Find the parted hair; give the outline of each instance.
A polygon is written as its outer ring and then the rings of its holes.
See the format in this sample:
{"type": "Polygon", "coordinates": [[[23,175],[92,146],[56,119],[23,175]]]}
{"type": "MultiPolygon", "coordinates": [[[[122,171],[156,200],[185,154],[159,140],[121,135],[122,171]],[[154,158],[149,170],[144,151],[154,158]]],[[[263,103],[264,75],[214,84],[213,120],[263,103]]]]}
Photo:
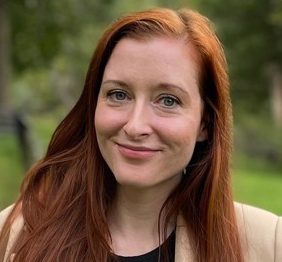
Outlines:
{"type": "Polygon", "coordinates": [[[0,241],[0,254],[6,251],[4,241],[15,218],[22,213],[25,225],[11,251],[15,253],[14,262],[31,261],[35,262],[56,261],[64,262],[85,261],[107,262],[114,257],[111,248],[111,237],[107,221],[107,215],[115,195],[116,181],[100,152],[96,138],[94,118],[99,91],[105,67],[117,43],[124,37],[140,39],[155,37],[170,37],[183,39],[194,46],[199,58],[199,88],[204,107],[203,119],[207,135],[207,140],[196,144],[192,159],[188,165],[186,174],[164,203],[161,212],[166,221],[160,231],[165,232],[170,219],[181,214],[185,221],[196,261],[237,262],[243,261],[230,184],[230,158],[232,143],[232,117],[226,60],[222,46],[215,33],[212,25],[208,19],[197,12],[185,8],[178,11],[161,8],[132,13],[117,20],[107,28],[97,45],[96,49],[90,63],[82,93],[74,107],[59,125],[52,136],[46,155],[29,170],[23,181],[20,195],[1,232],[0,241]]]}

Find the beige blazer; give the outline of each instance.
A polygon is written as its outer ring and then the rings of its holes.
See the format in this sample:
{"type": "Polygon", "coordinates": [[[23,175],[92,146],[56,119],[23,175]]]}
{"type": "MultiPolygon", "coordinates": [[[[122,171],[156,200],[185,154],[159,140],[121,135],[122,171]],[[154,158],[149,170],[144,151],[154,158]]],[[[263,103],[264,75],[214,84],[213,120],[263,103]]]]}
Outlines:
{"type": "MultiPolygon", "coordinates": [[[[235,203],[235,208],[243,251],[245,262],[282,262],[282,218],[264,210],[242,204],[235,203]]],[[[189,236],[186,235],[185,224],[180,217],[178,220],[176,235],[176,247],[175,262],[193,262],[193,254],[189,242],[189,236]]]]}
{"type": "MultiPolygon", "coordinates": [[[[235,208],[244,255],[245,261],[248,262],[282,262],[282,218],[264,210],[263,210],[243,204],[235,203],[235,208]]],[[[176,237],[175,262],[194,262],[193,255],[189,241],[189,237],[186,233],[185,223],[181,217],[179,217],[177,222],[176,237]]],[[[13,260],[13,253],[8,258],[9,251],[21,230],[22,230],[24,222],[22,217],[18,217],[11,229],[6,252],[3,262],[9,262],[13,260]]],[[[0,213],[0,232],[6,218],[11,210],[12,205],[0,213]]]]}

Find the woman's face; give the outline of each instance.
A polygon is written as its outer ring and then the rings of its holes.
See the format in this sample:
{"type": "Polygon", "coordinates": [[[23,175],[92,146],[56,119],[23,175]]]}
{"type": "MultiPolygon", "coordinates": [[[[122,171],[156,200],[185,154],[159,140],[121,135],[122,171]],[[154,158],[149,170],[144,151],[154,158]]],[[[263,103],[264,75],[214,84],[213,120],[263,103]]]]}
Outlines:
{"type": "Polygon", "coordinates": [[[198,82],[199,75],[196,52],[192,46],[187,45],[183,40],[163,37],[157,37],[144,40],[138,40],[130,38],[124,38],[117,44],[106,66],[103,77],[95,115],[95,122],[97,138],[100,150],[106,162],[110,168],[120,186],[131,186],[140,188],[151,187],[157,187],[165,184],[173,187],[180,181],[181,173],[190,160],[193,153],[196,141],[205,139],[205,133],[202,129],[201,124],[203,106],[199,91],[198,82]]]}

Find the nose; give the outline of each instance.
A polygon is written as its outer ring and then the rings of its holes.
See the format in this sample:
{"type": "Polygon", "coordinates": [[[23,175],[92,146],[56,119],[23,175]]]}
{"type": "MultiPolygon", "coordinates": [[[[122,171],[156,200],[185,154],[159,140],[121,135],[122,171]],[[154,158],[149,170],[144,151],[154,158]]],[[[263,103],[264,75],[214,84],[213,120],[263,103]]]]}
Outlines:
{"type": "Polygon", "coordinates": [[[152,132],[151,120],[151,116],[152,112],[150,112],[150,107],[143,102],[136,102],[133,107],[134,108],[130,108],[130,112],[128,112],[128,115],[127,120],[123,127],[123,129],[126,134],[129,138],[137,140],[149,136],[152,132]]]}

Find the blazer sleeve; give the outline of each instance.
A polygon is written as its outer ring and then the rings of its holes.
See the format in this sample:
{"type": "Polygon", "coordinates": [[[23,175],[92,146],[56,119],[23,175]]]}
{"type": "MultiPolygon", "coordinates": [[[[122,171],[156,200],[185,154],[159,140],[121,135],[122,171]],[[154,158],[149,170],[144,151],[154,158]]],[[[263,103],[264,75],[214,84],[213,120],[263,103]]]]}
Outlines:
{"type": "Polygon", "coordinates": [[[1,231],[3,226],[13,207],[13,205],[10,206],[0,212],[0,233],[1,231]]]}
{"type": "MultiPolygon", "coordinates": [[[[12,258],[13,254],[10,254],[10,252],[21,231],[22,230],[24,225],[24,221],[22,216],[21,213],[15,218],[15,219],[11,226],[10,230],[6,244],[6,250],[4,255],[4,259],[3,260],[0,256],[0,259],[5,262],[8,261],[12,261],[11,256],[12,258]]],[[[14,206],[15,205],[12,205],[0,212],[0,233],[7,218],[12,210],[14,206]]]]}
{"type": "Polygon", "coordinates": [[[237,216],[238,224],[244,256],[246,261],[255,262],[282,262],[282,218],[276,215],[264,210],[250,206],[236,203],[235,208],[237,216]]]}
{"type": "Polygon", "coordinates": [[[279,218],[278,219],[276,229],[275,248],[275,262],[279,262],[282,261],[282,217],[281,217],[279,218]]]}

